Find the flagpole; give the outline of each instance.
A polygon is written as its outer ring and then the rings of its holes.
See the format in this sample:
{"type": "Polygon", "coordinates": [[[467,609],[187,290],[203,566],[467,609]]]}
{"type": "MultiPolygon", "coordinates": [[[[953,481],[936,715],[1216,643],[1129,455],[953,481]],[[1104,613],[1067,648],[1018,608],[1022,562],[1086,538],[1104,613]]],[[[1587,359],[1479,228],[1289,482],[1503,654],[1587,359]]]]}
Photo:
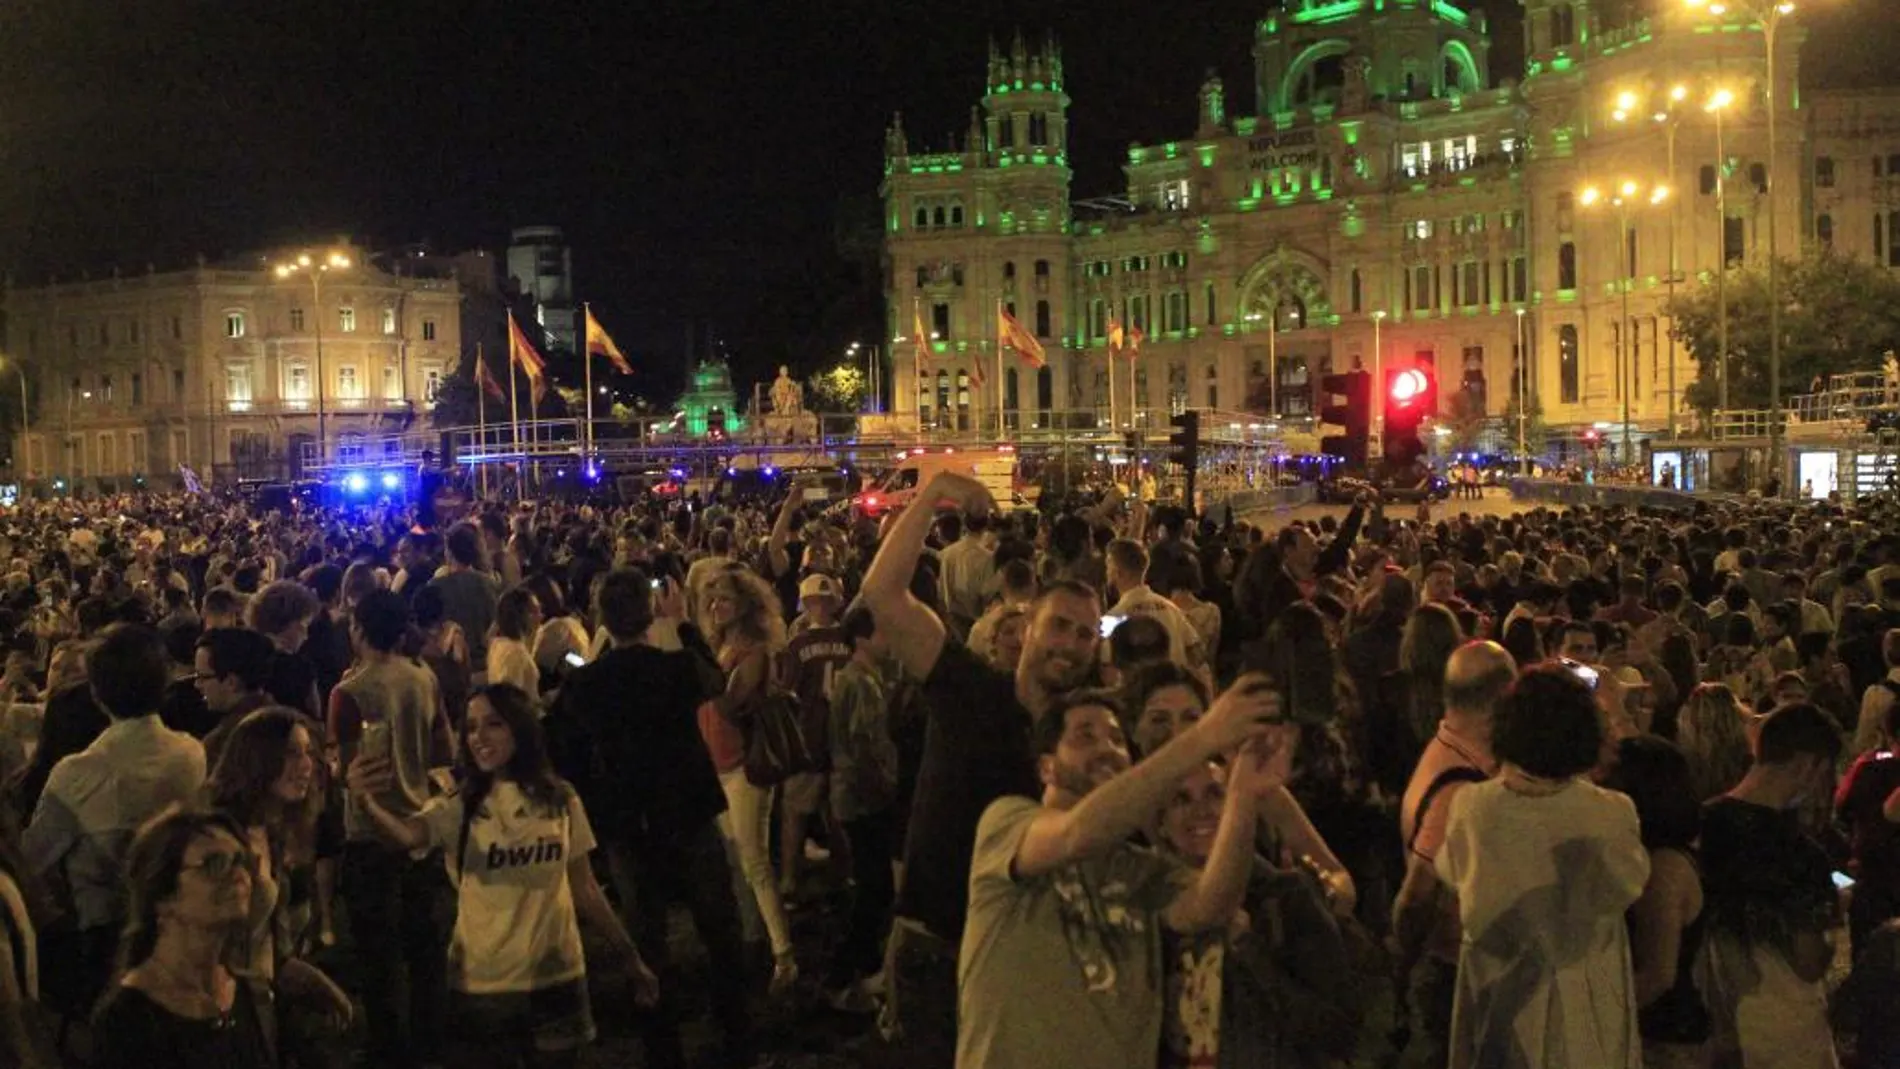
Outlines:
{"type": "MultiPolygon", "coordinates": [[[[477,346],[475,371],[476,387],[478,405],[478,441],[481,452],[485,454],[487,450],[485,416],[485,400],[487,375],[484,363],[482,344],[478,341],[477,346]]],[[[487,499],[487,466],[485,456],[477,470],[478,476],[478,492],[483,500],[487,499]]]]}
{"type": "Polygon", "coordinates": [[[583,337],[584,387],[586,394],[586,402],[584,407],[586,422],[583,434],[583,469],[591,461],[593,452],[593,391],[591,375],[592,360],[591,341],[591,312],[587,302],[583,302],[583,337]]]}
{"type": "MultiPolygon", "coordinates": [[[[999,334],[996,350],[996,385],[998,428],[998,441],[1007,439],[1005,423],[1005,389],[1002,353],[1003,349],[1001,337],[1001,317],[999,313],[997,325],[999,334]]],[[[1001,314],[1003,301],[998,297],[998,310],[1001,314]]]]}
{"type": "Polygon", "coordinates": [[[508,365],[510,370],[510,406],[513,446],[517,458],[515,466],[517,501],[524,499],[523,488],[524,473],[520,423],[518,405],[518,387],[516,379],[516,355],[514,351],[513,332],[515,328],[511,311],[509,315],[511,336],[508,365]]]}

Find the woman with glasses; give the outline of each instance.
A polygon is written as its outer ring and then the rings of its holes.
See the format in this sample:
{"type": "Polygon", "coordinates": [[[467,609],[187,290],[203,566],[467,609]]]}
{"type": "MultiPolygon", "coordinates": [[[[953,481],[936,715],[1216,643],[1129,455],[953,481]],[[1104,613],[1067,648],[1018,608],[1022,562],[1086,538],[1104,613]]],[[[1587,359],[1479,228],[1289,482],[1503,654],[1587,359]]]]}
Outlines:
{"type": "Polygon", "coordinates": [[[253,857],[246,846],[244,829],[226,815],[174,807],[149,822],[137,835],[125,859],[130,911],[121,944],[121,979],[109,989],[94,1018],[96,1069],[272,1069],[277,1063],[272,1041],[271,1004],[267,990],[239,973],[241,949],[251,910],[253,857]]]}

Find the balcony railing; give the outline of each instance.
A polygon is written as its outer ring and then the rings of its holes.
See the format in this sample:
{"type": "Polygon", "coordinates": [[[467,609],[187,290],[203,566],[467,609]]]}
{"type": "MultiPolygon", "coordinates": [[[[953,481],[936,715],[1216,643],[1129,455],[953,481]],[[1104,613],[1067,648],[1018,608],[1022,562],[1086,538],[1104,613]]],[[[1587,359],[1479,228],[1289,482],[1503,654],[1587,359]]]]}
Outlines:
{"type": "MultiPolygon", "coordinates": [[[[426,411],[433,407],[432,402],[414,402],[399,398],[332,397],[326,400],[326,415],[359,413],[380,414],[399,414],[414,411],[426,411]]],[[[234,415],[315,415],[316,407],[314,400],[277,398],[261,400],[240,400],[228,399],[217,403],[219,413],[234,415]]]]}

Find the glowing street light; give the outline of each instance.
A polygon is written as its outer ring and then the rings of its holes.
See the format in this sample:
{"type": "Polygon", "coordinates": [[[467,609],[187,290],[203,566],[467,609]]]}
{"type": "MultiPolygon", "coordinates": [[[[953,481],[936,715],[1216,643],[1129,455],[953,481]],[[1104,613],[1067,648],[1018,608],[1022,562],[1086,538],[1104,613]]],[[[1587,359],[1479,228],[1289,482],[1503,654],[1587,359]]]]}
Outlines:
{"type": "Polygon", "coordinates": [[[326,423],[325,392],[326,385],[323,358],[323,309],[321,297],[323,279],[329,272],[349,270],[353,265],[351,259],[343,253],[333,251],[319,261],[307,253],[301,253],[292,261],[278,264],[273,271],[279,280],[286,280],[300,274],[309,278],[313,294],[315,369],[315,394],[317,422],[318,454],[320,463],[328,463],[326,423]]]}
{"type": "Polygon", "coordinates": [[[1586,208],[1603,205],[1616,211],[1619,226],[1617,256],[1619,261],[1618,286],[1621,293],[1621,313],[1617,336],[1617,376],[1622,396],[1623,445],[1621,458],[1625,464],[1632,462],[1633,452],[1631,432],[1633,398],[1637,389],[1637,348],[1632,342],[1629,302],[1636,269],[1629,217],[1630,210],[1644,205],[1657,206],[1667,202],[1670,191],[1666,183],[1650,184],[1627,178],[1616,184],[1613,192],[1607,194],[1593,185],[1581,191],[1578,200],[1586,208]]]}
{"type": "MultiPolygon", "coordinates": [[[[1763,95],[1767,109],[1768,159],[1763,192],[1768,201],[1768,246],[1769,352],[1770,452],[1778,482],[1787,461],[1782,448],[1781,352],[1782,348],[1778,250],[1778,200],[1775,189],[1778,168],[1777,31],[1781,20],[1793,14],[1797,6],[1790,0],[1733,0],[1727,3],[1710,0],[1684,0],[1691,10],[1704,10],[1717,18],[1726,15],[1731,7],[1762,30],[1766,68],[1763,95]]],[[[1726,265],[1726,242],[1723,238],[1724,269],[1726,265]]],[[[1726,349],[1722,360],[1726,365],[1726,349]]]]}

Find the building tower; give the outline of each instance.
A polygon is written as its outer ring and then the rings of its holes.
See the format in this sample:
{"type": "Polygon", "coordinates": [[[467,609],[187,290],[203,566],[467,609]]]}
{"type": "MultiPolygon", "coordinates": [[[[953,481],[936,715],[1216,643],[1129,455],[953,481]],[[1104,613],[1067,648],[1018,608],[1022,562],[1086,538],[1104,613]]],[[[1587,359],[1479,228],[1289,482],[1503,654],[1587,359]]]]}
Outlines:
{"type": "Polygon", "coordinates": [[[1069,184],[1067,110],[1061,55],[1052,39],[1032,50],[1018,34],[1007,52],[991,47],[983,95],[963,137],[943,153],[913,152],[899,115],[887,133],[885,199],[890,265],[888,304],[893,348],[895,412],[915,412],[928,424],[965,427],[994,426],[999,400],[1008,426],[1047,425],[1050,413],[1070,407],[1071,375],[1064,349],[1069,319],[1069,184]],[[1040,373],[1010,355],[998,381],[996,324],[998,303],[1044,342],[1050,362],[1040,373]],[[918,320],[934,339],[919,368],[914,336],[918,320]]]}
{"type": "Polygon", "coordinates": [[[1259,117],[1281,116],[1315,105],[1337,105],[1363,73],[1363,90],[1372,100],[1409,101],[1452,98],[1490,87],[1488,26],[1482,13],[1470,13],[1442,0],[1427,4],[1387,3],[1382,0],[1284,0],[1281,9],[1260,22],[1253,51],[1256,67],[1255,99],[1259,117]]]}
{"type": "Polygon", "coordinates": [[[509,281],[516,292],[532,305],[535,318],[547,347],[575,351],[578,319],[573,293],[571,252],[559,227],[536,226],[514,229],[506,257],[509,281]]]}

